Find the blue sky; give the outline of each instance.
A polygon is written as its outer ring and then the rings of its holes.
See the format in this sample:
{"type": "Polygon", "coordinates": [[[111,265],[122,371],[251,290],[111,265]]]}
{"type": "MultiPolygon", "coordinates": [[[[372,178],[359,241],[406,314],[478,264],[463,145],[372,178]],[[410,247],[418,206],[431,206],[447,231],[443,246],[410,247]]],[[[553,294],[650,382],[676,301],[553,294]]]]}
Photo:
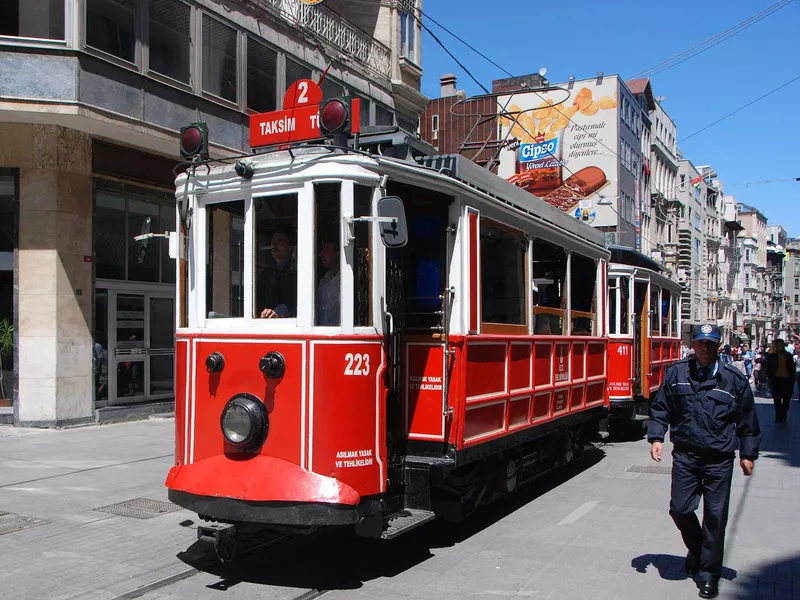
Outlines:
{"type": "MultiPolygon", "coordinates": [[[[670,3],[575,0],[568,2],[539,3],[528,0],[507,0],[492,4],[475,0],[423,0],[423,11],[463,38],[514,75],[533,73],[546,66],[548,79],[554,83],[566,81],[570,75],[580,78],[594,76],[597,72],[616,73],[625,78],[699,44],[774,4],[776,0],[674,0],[670,3]]],[[[650,79],[656,96],[664,96],[663,106],[677,123],[679,140],[762,95],[800,75],[800,0],[795,0],[773,14],[704,53],[650,79]]],[[[712,164],[725,186],[725,192],[761,210],[772,223],[782,224],[792,236],[800,236],[800,182],[746,183],[800,177],[800,80],[679,145],[685,157],[697,165],[712,164]]],[[[422,39],[423,92],[430,97],[439,97],[439,76],[451,72],[458,76],[458,87],[471,95],[483,92],[426,32],[422,39]]],[[[486,87],[505,74],[429,22],[428,26],[486,87]]]]}

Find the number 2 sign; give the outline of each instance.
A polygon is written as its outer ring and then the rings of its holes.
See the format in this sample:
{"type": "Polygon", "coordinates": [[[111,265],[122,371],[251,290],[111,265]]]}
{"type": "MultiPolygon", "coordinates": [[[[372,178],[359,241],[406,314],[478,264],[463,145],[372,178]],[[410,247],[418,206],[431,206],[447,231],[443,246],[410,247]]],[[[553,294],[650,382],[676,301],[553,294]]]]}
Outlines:
{"type": "Polygon", "coordinates": [[[293,83],[287,90],[284,96],[283,105],[283,110],[309,105],[319,105],[323,98],[323,93],[319,85],[311,79],[302,79],[293,83]]]}

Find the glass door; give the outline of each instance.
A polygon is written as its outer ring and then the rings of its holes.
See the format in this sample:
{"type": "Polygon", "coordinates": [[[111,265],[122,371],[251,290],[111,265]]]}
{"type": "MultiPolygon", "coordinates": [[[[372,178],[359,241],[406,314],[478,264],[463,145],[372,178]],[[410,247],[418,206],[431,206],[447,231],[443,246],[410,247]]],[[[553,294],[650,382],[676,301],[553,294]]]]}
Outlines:
{"type": "MultiPolygon", "coordinates": [[[[96,306],[97,318],[108,322],[108,346],[107,377],[102,378],[107,384],[107,399],[109,404],[126,404],[173,398],[174,394],[174,362],[175,304],[174,295],[166,291],[155,291],[138,293],[126,290],[98,290],[98,300],[103,299],[96,306]],[[108,306],[107,315],[102,309],[108,306]]],[[[106,399],[105,394],[98,393],[95,399],[102,402],[106,399]]]]}
{"type": "Polygon", "coordinates": [[[172,397],[174,393],[175,314],[174,297],[156,296],[148,293],[148,362],[145,377],[147,396],[151,399],[172,397]]]}
{"type": "Polygon", "coordinates": [[[116,383],[115,390],[117,399],[126,402],[133,402],[145,400],[145,365],[147,356],[146,333],[145,294],[116,293],[115,334],[115,364],[116,383]]]}

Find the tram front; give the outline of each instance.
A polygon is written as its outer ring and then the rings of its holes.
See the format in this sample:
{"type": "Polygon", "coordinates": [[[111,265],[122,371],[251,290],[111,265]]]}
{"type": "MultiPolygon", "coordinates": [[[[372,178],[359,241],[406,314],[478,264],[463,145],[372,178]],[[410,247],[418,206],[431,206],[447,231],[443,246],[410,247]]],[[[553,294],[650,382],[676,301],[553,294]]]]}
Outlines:
{"type": "Polygon", "coordinates": [[[176,460],[166,479],[170,500],[206,519],[224,523],[250,523],[299,528],[352,525],[380,533],[389,471],[386,436],[387,363],[381,290],[385,265],[383,246],[403,245],[407,236],[401,200],[384,196],[375,160],[335,148],[310,146],[300,149],[269,152],[232,165],[193,168],[176,179],[181,232],[176,238],[179,295],[176,340],[176,460]]]}

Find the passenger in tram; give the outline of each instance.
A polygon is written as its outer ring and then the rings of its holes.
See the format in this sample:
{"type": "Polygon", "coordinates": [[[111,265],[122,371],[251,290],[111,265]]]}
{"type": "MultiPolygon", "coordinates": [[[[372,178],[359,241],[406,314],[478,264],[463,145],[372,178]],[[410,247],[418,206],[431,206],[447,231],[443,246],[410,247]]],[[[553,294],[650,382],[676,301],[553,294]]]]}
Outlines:
{"type": "Polygon", "coordinates": [[[332,237],[325,237],[318,255],[322,266],[325,271],[318,284],[315,298],[316,316],[315,324],[319,326],[338,326],[340,322],[340,255],[338,241],[332,237]]]}
{"type": "Polygon", "coordinates": [[[260,318],[285,318],[296,317],[297,303],[297,269],[294,240],[297,233],[286,227],[279,227],[271,236],[271,254],[272,264],[259,272],[257,284],[257,305],[260,309],[260,318]]]}

